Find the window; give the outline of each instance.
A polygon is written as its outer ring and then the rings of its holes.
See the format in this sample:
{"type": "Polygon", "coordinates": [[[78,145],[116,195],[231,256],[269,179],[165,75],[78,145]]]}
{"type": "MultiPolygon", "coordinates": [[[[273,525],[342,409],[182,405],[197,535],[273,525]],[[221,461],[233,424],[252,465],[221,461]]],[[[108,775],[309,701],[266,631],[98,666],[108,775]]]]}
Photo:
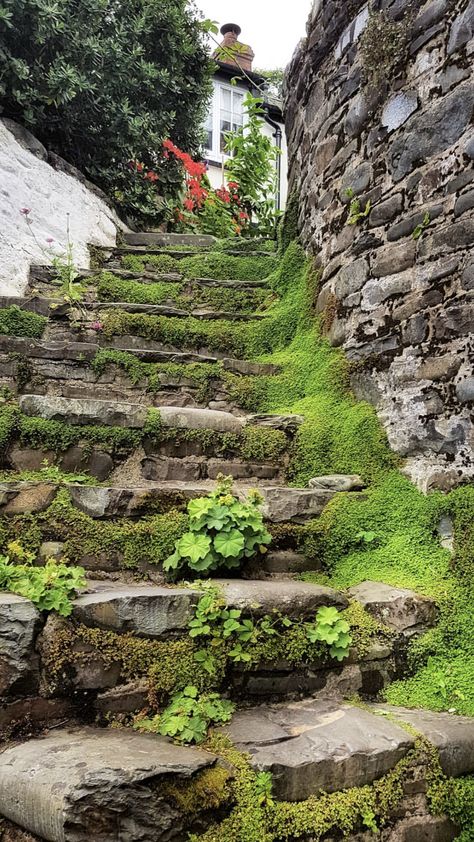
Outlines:
{"type": "Polygon", "coordinates": [[[241,90],[215,81],[213,97],[204,127],[206,153],[209,158],[220,161],[225,153],[225,136],[227,132],[236,131],[244,125],[244,108],[243,104],[245,93],[241,90]]]}
{"type": "Polygon", "coordinates": [[[225,152],[226,141],[225,134],[231,131],[236,131],[243,126],[243,93],[221,86],[220,91],[220,130],[219,134],[220,140],[220,153],[225,152]]]}

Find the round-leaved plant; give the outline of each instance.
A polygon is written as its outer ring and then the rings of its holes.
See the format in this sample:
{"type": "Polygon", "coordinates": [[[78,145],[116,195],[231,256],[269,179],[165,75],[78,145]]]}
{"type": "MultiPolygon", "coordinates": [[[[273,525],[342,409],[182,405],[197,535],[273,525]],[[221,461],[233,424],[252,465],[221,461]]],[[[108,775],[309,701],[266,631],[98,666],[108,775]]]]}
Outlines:
{"type": "Polygon", "coordinates": [[[206,497],[191,500],[188,505],[189,529],[176,543],[174,552],[164,563],[165,570],[174,571],[186,568],[194,573],[206,575],[218,569],[235,569],[240,567],[244,560],[264,552],[272,539],[264,524],[260,507],[263,501],[257,491],[250,491],[245,501],[241,501],[232,494],[232,478],[219,478],[217,488],[206,497]]]}

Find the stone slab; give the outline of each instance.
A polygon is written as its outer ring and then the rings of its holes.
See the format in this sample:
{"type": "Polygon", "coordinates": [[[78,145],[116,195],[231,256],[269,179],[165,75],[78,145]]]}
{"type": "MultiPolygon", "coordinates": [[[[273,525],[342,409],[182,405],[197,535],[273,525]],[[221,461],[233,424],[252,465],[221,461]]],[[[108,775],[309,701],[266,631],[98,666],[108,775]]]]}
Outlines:
{"type": "Polygon", "coordinates": [[[349,594],[355,598],[366,610],[381,622],[398,632],[410,632],[432,626],[436,622],[437,611],[435,602],[408,589],[396,588],[381,582],[365,581],[349,589],[349,594]]]}
{"type": "Polygon", "coordinates": [[[334,606],[339,609],[347,608],[348,599],[341,593],[329,587],[304,582],[289,580],[280,581],[276,580],[261,580],[215,579],[215,584],[222,590],[228,605],[242,609],[252,609],[252,613],[256,616],[266,614],[276,610],[285,615],[299,618],[313,616],[320,606],[334,606]]]}
{"type": "Polygon", "coordinates": [[[111,630],[122,633],[129,632],[145,637],[154,638],[186,629],[192,614],[192,609],[198,600],[199,592],[184,588],[169,588],[150,585],[126,585],[107,582],[89,582],[88,586],[92,591],[76,598],[73,605],[72,619],[87,625],[111,630]]]}
{"type": "Polygon", "coordinates": [[[425,710],[414,710],[379,704],[372,706],[374,710],[383,711],[389,713],[391,717],[402,723],[406,723],[428,739],[430,743],[437,748],[444,773],[448,776],[456,777],[474,773],[474,717],[461,716],[425,710]]]}
{"type": "Polygon", "coordinates": [[[214,410],[209,410],[187,407],[173,407],[160,407],[160,416],[162,425],[166,427],[175,427],[187,429],[208,429],[220,432],[240,433],[245,423],[244,419],[233,415],[231,413],[214,410]]]}
{"type": "Polygon", "coordinates": [[[329,792],[370,783],[392,769],[413,745],[414,739],[399,726],[384,718],[362,709],[323,700],[310,700],[289,705],[264,706],[251,710],[238,711],[225,731],[241,750],[250,754],[252,766],[257,770],[271,772],[273,776],[273,791],[277,798],[292,801],[303,800],[323,790],[329,792]]]}
{"type": "Polygon", "coordinates": [[[0,756],[0,814],[49,842],[89,842],[100,839],[109,842],[135,842],[140,839],[150,842],[177,842],[187,837],[183,819],[176,808],[163,799],[160,792],[160,779],[171,774],[176,781],[189,779],[198,772],[213,765],[216,759],[210,754],[197,749],[180,747],[154,735],[142,735],[127,729],[113,729],[80,728],[68,730],[57,730],[41,739],[35,739],[6,749],[0,756]]]}
{"type": "Polygon", "coordinates": [[[143,428],[147,415],[147,406],[126,402],[114,402],[101,400],[64,398],[46,395],[22,395],[19,401],[20,408],[27,416],[38,416],[45,419],[80,425],[92,424],[120,426],[131,428],[143,428]]]}
{"type": "Polygon", "coordinates": [[[30,692],[35,689],[37,682],[37,657],[34,650],[35,638],[42,624],[40,613],[30,601],[14,594],[1,592],[0,597],[0,696],[6,696],[10,693],[21,693],[30,692]]]}
{"type": "Polygon", "coordinates": [[[177,245],[181,245],[192,246],[201,248],[214,245],[216,240],[212,235],[180,234],[157,232],[128,232],[123,235],[125,244],[133,246],[151,245],[156,246],[171,247],[177,245]]]}

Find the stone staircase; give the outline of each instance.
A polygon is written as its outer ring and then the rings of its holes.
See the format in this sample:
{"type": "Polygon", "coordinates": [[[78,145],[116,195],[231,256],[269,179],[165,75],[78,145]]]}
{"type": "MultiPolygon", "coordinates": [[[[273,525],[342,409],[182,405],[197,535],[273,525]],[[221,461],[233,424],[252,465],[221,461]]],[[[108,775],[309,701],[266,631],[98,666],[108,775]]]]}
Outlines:
{"type": "MultiPolygon", "coordinates": [[[[232,821],[229,794],[208,802],[210,776],[233,777],[232,765],[211,750],[179,746],[162,737],[139,733],[123,725],[167,697],[165,671],[171,686],[197,650],[187,631],[203,589],[197,580],[190,586],[169,586],[160,567],[169,550],[151,549],[168,513],[174,512],[178,522],[188,500],[210,492],[219,474],[232,475],[239,496],[255,484],[263,494],[263,515],[276,535],[268,556],[243,567],[242,578],[213,580],[227,607],[254,621],[270,614],[298,628],[324,606],[358,617],[349,657],[339,664],[320,649],[297,651],[278,642],[252,661],[227,664],[219,688],[239,705],[231,723],[219,732],[248,756],[251,773],[271,772],[275,802],[306,802],[315,813],[314,830],[298,835],[283,823],[270,839],[339,840],[397,842],[454,840],[458,830],[446,816],[431,816],[428,795],[432,758],[427,744],[437,750],[441,775],[458,779],[474,772],[474,722],[458,716],[390,708],[379,701],[384,687],[405,673],[407,643],[437,623],[435,603],[414,593],[367,581],[345,593],[295,578],[298,573],[319,567],[317,559],[306,557],[300,537],[338,491],[364,493],[359,477],[320,477],[304,489],[286,486],[286,469],[301,416],[257,414],[242,406],[242,387],[279,372],[277,366],[247,360],[245,326],[265,318],[264,298],[272,299],[265,280],[186,279],[179,271],[159,272],[145,261],[140,272],[123,269],[124,256],[165,255],[179,262],[213,246],[210,240],[157,234],[133,234],[123,246],[105,254],[103,270],[138,286],[169,285],[170,297],[159,304],[100,299],[96,272],[80,273],[88,286],[83,305],[70,311],[58,297],[49,268],[33,267],[29,292],[21,299],[1,299],[0,306],[44,316],[40,335],[0,336],[0,383],[11,390],[11,426],[5,447],[0,485],[0,526],[20,541],[32,527],[38,548],[36,563],[65,555],[86,568],[88,581],[67,619],[44,614],[22,597],[0,592],[0,731],[5,739],[0,755],[0,814],[11,823],[8,839],[59,842],[182,842],[219,822],[232,821]],[[366,798],[398,785],[379,827],[362,808],[350,829],[336,823],[319,832],[317,809],[333,810],[331,798],[366,798]],[[202,289],[245,292],[242,311],[203,306],[202,289]],[[41,471],[45,462],[71,474],[66,480],[21,474],[41,471]],[[141,318],[125,322],[130,332],[114,333],[110,313],[141,318]],[[120,541],[128,535],[136,555],[133,568],[120,541]],[[75,471],[88,475],[96,484],[73,481],[75,471]],[[214,349],[204,342],[205,333],[220,338],[214,349]],[[192,810],[179,793],[189,793],[192,810]]],[[[243,842],[231,832],[222,839],[243,842]]]]}

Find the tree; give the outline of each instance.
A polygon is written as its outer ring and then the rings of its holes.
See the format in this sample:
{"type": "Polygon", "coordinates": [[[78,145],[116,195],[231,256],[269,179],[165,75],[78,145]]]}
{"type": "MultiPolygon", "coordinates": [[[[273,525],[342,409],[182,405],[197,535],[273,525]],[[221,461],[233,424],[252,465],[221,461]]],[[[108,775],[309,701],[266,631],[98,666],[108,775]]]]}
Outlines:
{"type": "Polygon", "coordinates": [[[269,70],[265,69],[261,70],[260,69],[255,71],[256,73],[264,78],[266,87],[269,94],[280,99],[282,98],[284,75],[285,71],[284,68],[275,68],[277,69],[269,70]]]}
{"type": "Polygon", "coordinates": [[[79,168],[123,205],[127,211],[143,217],[154,216],[161,205],[156,196],[168,197],[181,179],[176,164],[161,157],[162,141],[169,136],[189,153],[198,153],[201,137],[201,127],[210,90],[210,66],[204,42],[205,26],[186,0],[24,0],[3,0],[0,9],[0,104],[3,114],[25,124],[49,148],[79,168]],[[127,166],[129,161],[139,161],[145,171],[160,164],[159,179],[156,183],[137,177],[143,170],[127,166]]]}

